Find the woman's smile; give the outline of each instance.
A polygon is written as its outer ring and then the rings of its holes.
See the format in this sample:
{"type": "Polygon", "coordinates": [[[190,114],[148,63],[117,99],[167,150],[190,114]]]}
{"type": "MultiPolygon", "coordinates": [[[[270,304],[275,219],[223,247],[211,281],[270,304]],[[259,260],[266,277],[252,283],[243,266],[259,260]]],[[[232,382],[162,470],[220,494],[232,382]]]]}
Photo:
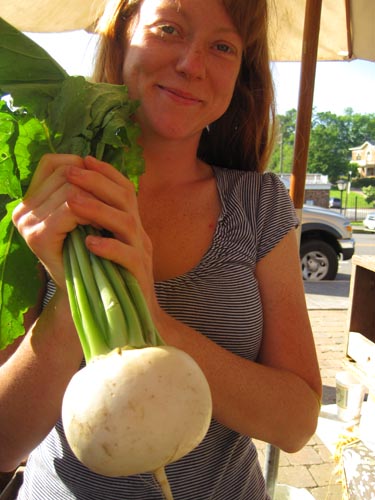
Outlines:
{"type": "Polygon", "coordinates": [[[177,88],[166,86],[160,85],[156,85],[163,93],[176,102],[184,105],[188,105],[201,104],[203,101],[197,97],[190,93],[177,88]]]}

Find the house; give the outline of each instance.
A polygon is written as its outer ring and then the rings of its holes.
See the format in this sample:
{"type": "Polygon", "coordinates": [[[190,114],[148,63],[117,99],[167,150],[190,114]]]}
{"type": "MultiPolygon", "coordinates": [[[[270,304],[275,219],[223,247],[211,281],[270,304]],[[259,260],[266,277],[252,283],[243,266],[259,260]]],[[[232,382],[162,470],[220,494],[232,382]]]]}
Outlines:
{"type": "MultiPolygon", "coordinates": [[[[314,205],[322,207],[328,208],[329,204],[329,200],[331,185],[328,180],[328,175],[306,173],[305,190],[305,194],[304,203],[310,205],[314,205]]],[[[291,174],[286,173],[278,175],[288,190],[290,189],[290,182],[291,174]]]]}
{"type": "Polygon", "coordinates": [[[371,144],[370,142],[366,141],[361,146],[348,149],[351,151],[352,157],[350,163],[357,165],[358,169],[358,173],[360,177],[364,178],[371,177],[375,177],[375,145],[371,144]]]}

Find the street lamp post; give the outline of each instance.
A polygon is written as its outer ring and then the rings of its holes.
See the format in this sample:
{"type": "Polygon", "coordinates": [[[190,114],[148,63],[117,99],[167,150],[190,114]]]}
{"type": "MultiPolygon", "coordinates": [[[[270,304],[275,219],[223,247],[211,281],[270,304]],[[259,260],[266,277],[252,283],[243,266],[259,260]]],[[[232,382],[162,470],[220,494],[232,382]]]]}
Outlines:
{"type": "Polygon", "coordinates": [[[337,182],[337,186],[340,192],[340,215],[342,212],[342,206],[343,192],[346,188],[346,182],[343,180],[338,180],[337,182]]]}

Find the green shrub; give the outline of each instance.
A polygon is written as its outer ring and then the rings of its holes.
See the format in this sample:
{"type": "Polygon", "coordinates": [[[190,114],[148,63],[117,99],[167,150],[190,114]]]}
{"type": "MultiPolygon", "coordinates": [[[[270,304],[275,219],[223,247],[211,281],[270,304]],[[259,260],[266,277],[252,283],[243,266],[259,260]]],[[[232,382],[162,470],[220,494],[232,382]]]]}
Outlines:
{"type": "Polygon", "coordinates": [[[351,184],[352,187],[355,188],[360,188],[371,186],[375,186],[375,177],[371,177],[367,178],[364,178],[354,179],[351,184]]]}

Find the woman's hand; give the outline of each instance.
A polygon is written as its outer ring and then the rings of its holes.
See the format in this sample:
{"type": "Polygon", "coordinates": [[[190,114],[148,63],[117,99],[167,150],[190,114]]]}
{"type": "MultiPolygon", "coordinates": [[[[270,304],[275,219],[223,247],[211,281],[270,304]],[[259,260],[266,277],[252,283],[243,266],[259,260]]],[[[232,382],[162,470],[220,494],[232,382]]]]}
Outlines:
{"type": "Polygon", "coordinates": [[[84,161],[85,169],[71,168],[67,173],[67,179],[76,189],[73,195],[69,194],[68,205],[78,219],[87,221],[94,226],[108,230],[113,234],[113,238],[107,237],[87,236],[86,243],[88,249],[98,256],[109,259],[126,268],[135,276],[142,289],[151,311],[157,306],[154,288],[152,257],[152,244],[142,225],[138,209],[138,204],[134,186],[131,182],[112,166],[104,162],[99,161],[92,157],[87,157],[84,161]]]}
{"type": "Polygon", "coordinates": [[[50,154],[42,158],[23,201],[18,205],[13,214],[13,222],[31,249],[38,257],[59,287],[65,288],[65,282],[63,264],[63,245],[66,235],[80,224],[90,224],[96,227],[105,229],[114,234],[114,238],[88,236],[86,243],[89,249],[97,255],[111,260],[125,267],[134,274],[143,290],[150,307],[156,304],[153,286],[152,257],[152,245],[142,226],[138,210],[137,198],[133,184],[113,167],[92,157],[83,159],[77,156],[50,154]]]}
{"type": "Polygon", "coordinates": [[[77,224],[84,224],[89,222],[82,218],[78,218],[68,205],[67,200],[75,195],[76,188],[67,181],[67,172],[73,167],[84,169],[84,161],[80,157],[73,155],[66,155],[48,154],[43,156],[37,168],[24,199],[16,208],[13,213],[13,222],[28,245],[45,267],[59,287],[65,288],[62,253],[63,243],[67,233],[74,229],[77,224]]]}

